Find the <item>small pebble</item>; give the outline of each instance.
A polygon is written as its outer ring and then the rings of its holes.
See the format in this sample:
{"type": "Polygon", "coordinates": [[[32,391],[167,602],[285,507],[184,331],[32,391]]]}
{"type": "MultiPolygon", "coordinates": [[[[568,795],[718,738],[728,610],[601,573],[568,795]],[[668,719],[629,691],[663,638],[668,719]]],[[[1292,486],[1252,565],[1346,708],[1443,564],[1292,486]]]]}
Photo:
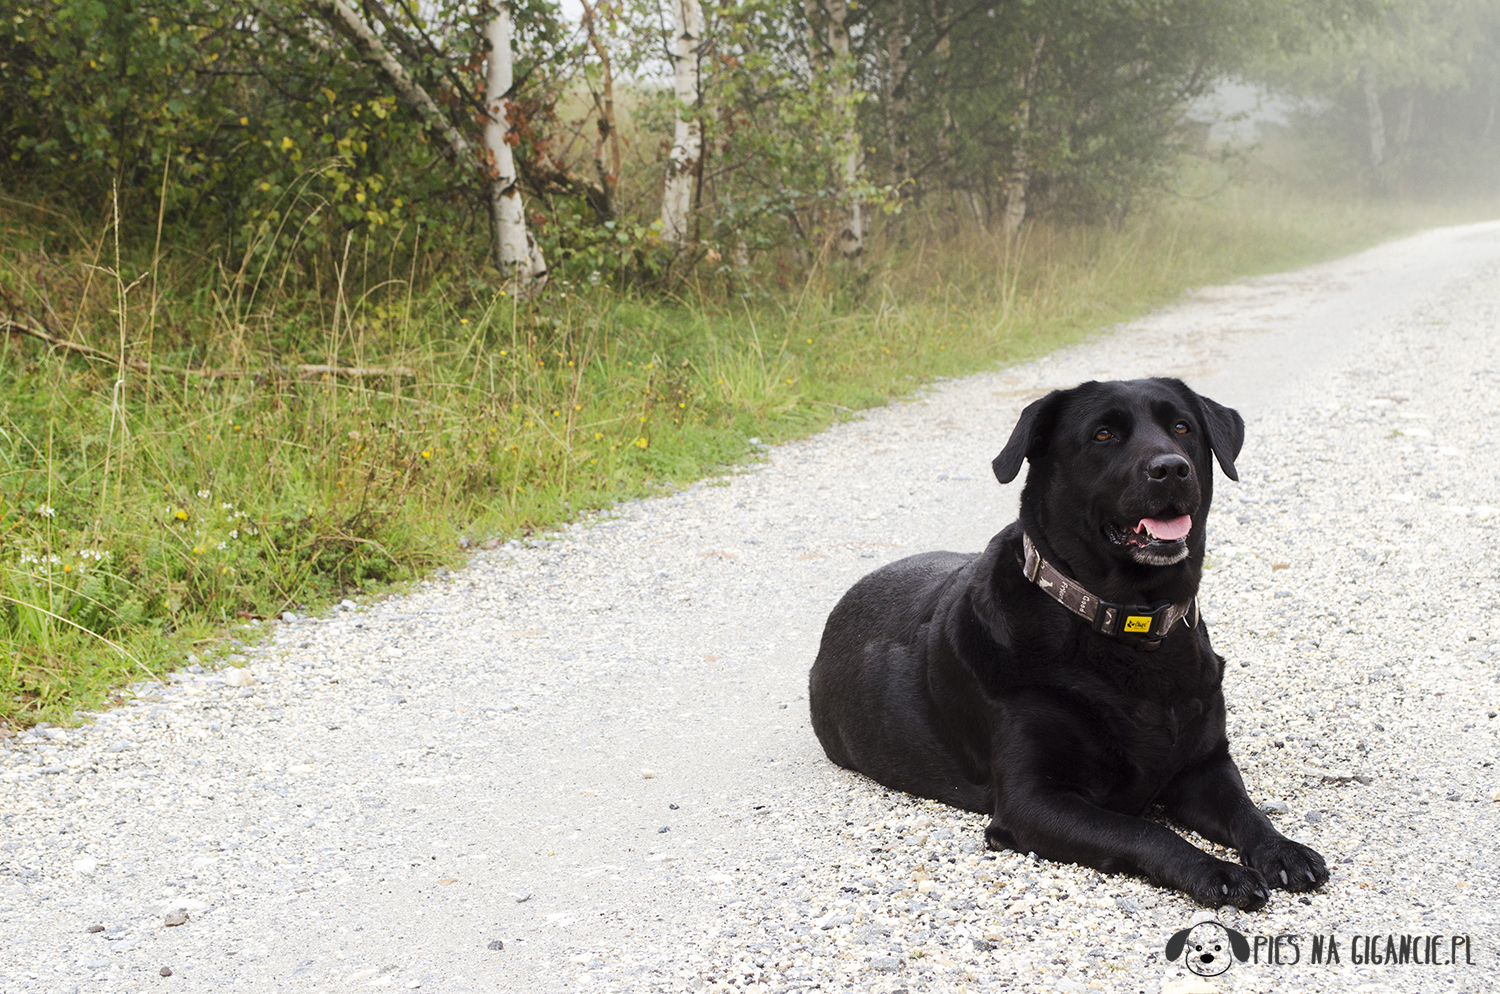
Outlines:
{"type": "Polygon", "coordinates": [[[162,966],[159,971],[159,975],[163,977],[169,977],[173,975],[173,970],[168,966],[162,966]]]}
{"type": "Polygon", "coordinates": [[[180,926],[186,923],[189,919],[186,913],[179,911],[174,911],[166,915],[164,919],[164,925],[170,927],[180,926]]]}
{"type": "Polygon", "coordinates": [[[504,949],[504,944],[502,940],[498,939],[494,939],[489,942],[487,946],[488,949],[494,951],[500,951],[504,949]]]}

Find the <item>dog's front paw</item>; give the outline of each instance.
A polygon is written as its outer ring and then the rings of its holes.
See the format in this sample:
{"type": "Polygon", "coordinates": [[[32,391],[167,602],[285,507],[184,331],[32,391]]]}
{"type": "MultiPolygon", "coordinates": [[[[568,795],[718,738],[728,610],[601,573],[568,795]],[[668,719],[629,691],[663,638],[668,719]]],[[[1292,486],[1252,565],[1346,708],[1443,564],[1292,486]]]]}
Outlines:
{"type": "Polygon", "coordinates": [[[1223,861],[1211,859],[1193,881],[1182,889],[1200,904],[1210,907],[1230,905],[1246,910],[1256,910],[1265,904],[1269,897],[1269,892],[1265,879],[1254,869],[1223,861]]]}
{"type": "Polygon", "coordinates": [[[1323,857],[1313,849],[1284,837],[1275,837],[1242,853],[1243,862],[1261,873],[1271,886],[1295,892],[1313,890],[1327,881],[1329,874],[1323,857]]]}

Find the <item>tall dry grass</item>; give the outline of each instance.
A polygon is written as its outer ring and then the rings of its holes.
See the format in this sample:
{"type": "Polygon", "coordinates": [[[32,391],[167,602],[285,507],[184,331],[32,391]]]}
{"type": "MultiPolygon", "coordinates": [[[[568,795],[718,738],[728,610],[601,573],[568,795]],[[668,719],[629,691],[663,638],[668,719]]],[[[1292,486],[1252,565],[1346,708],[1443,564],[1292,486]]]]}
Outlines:
{"type": "Polygon", "coordinates": [[[1171,300],[1187,287],[1324,258],[1445,216],[1438,212],[1298,198],[1281,189],[1229,187],[1213,199],[1166,201],[1116,227],[1031,227],[1019,241],[908,216],[878,235],[861,270],[818,258],[781,292],[769,263],[759,282],[706,277],[671,302],[597,288],[560,285],[538,302],[493,293],[422,242],[349,238],[316,256],[260,245],[232,260],[161,243],[159,229],[130,250],[111,211],[92,226],[10,202],[0,206],[0,290],[9,316],[80,348],[57,347],[15,330],[0,339],[0,723],[30,723],[106,697],[114,686],[172,667],[189,652],[245,636],[236,625],[402,582],[463,558],[465,546],[546,528],[613,502],[718,472],[751,455],[750,436],[770,442],[806,433],[929,381],[1034,356],[1171,300]]]}

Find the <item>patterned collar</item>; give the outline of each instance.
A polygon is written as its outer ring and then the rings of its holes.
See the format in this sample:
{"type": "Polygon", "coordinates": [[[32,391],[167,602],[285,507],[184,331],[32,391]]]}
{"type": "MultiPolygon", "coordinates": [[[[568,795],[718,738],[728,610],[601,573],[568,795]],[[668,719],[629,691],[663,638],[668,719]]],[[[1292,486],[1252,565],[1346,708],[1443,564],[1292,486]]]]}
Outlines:
{"type": "Polygon", "coordinates": [[[1096,632],[1121,639],[1147,651],[1156,649],[1178,621],[1183,621],[1188,628],[1196,628],[1198,620],[1196,597],[1182,604],[1163,602],[1153,605],[1119,604],[1103,601],[1041,557],[1029,536],[1023,532],[1024,559],[1022,565],[1026,578],[1066,608],[1089,623],[1096,632]]]}

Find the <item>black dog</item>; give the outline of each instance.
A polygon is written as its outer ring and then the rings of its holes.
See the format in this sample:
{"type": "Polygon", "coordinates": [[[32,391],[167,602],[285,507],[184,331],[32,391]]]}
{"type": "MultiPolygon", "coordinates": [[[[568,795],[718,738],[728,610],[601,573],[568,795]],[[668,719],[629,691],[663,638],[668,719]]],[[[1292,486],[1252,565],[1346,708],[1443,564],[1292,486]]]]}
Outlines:
{"type": "Polygon", "coordinates": [[[1329,876],[1320,854],[1281,835],[1249,799],[1226,742],[1222,659],[1214,652],[1196,607],[1212,488],[1212,458],[1232,480],[1245,429],[1238,413],[1197,394],[1173,378],[1082,385],[1047,395],[1026,408],[992,469],[1005,484],[1030,460],[1018,521],[1002,530],[979,555],[938,552],[909,557],[870,574],[848,591],[829,617],[809,683],[812,724],[830,759],[890,787],[992,816],[986,843],[1109,871],[1137,872],[1211,906],[1260,907],[1268,898],[1267,884],[1299,892],[1316,888],[1329,876]],[[1216,859],[1143,815],[1153,803],[1207,838],[1238,850],[1244,867],[1216,859]]]}

